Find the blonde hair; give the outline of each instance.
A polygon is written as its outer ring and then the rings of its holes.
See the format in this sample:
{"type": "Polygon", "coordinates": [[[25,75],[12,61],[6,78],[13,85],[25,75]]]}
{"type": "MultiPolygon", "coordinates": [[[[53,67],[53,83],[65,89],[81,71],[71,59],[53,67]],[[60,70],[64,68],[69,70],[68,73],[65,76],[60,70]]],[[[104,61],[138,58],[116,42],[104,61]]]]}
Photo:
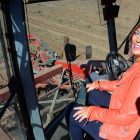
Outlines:
{"type": "Polygon", "coordinates": [[[140,29],[140,23],[138,23],[136,27],[134,29],[129,36],[129,40],[128,38],[129,44],[129,50],[128,55],[130,58],[133,57],[132,48],[132,38],[135,32],[139,27],[140,29]]]}

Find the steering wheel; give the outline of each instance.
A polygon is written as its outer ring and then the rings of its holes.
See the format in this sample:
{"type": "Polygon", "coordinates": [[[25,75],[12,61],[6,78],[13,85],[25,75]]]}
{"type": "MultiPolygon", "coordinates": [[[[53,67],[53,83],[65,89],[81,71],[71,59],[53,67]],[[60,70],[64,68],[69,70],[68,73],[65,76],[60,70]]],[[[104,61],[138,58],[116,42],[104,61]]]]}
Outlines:
{"type": "Polygon", "coordinates": [[[111,81],[112,80],[117,80],[119,76],[121,73],[126,71],[128,67],[128,65],[126,61],[123,57],[123,56],[116,52],[112,52],[108,54],[106,58],[106,70],[108,75],[111,81]]]}

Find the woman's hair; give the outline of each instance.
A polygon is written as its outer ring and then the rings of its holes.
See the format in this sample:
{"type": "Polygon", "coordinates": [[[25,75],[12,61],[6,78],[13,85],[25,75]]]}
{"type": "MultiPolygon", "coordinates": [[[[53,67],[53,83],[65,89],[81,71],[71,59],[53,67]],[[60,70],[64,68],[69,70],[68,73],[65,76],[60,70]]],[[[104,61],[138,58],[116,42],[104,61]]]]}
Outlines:
{"type": "Polygon", "coordinates": [[[133,57],[132,48],[132,38],[135,32],[139,27],[140,29],[140,21],[134,29],[129,36],[129,40],[128,38],[129,44],[129,50],[128,55],[130,58],[133,57]]]}

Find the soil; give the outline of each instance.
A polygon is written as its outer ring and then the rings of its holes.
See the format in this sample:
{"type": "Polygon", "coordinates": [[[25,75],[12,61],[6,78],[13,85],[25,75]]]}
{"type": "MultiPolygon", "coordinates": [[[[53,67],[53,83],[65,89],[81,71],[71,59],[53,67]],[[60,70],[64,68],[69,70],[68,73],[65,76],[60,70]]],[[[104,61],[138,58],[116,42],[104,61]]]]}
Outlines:
{"type": "MultiPolygon", "coordinates": [[[[26,5],[27,7],[28,23],[27,21],[29,32],[34,34],[43,41],[55,52],[62,57],[62,52],[64,48],[64,38],[65,36],[69,37],[69,42],[76,45],[77,49],[77,55],[85,52],[85,47],[91,44],[92,48],[92,59],[97,59],[104,60],[109,52],[108,33],[106,23],[103,19],[102,8],[100,4],[101,20],[102,27],[100,24],[98,5],[98,2],[93,0],[80,0],[82,1],[76,0],[63,0],[61,1],[55,1],[39,3],[32,4],[26,5]]],[[[139,8],[140,1],[134,0],[117,0],[116,4],[120,6],[118,18],[115,18],[116,24],[117,42],[119,48],[120,43],[121,44],[138,20],[139,16],[138,8],[139,8]]],[[[119,52],[119,53],[123,54],[124,46],[119,52]]],[[[85,59],[85,55],[83,55],[78,59],[85,59]]]]}

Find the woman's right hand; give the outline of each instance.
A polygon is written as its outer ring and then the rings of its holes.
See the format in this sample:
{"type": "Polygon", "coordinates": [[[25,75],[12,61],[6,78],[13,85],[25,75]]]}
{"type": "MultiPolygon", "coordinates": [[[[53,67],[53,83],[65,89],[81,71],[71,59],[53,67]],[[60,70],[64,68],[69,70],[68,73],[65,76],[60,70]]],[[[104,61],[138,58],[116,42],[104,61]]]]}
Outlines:
{"type": "Polygon", "coordinates": [[[95,89],[95,87],[94,82],[92,83],[90,83],[86,85],[87,92],[91,91],[91,90],[95,89]]]}

